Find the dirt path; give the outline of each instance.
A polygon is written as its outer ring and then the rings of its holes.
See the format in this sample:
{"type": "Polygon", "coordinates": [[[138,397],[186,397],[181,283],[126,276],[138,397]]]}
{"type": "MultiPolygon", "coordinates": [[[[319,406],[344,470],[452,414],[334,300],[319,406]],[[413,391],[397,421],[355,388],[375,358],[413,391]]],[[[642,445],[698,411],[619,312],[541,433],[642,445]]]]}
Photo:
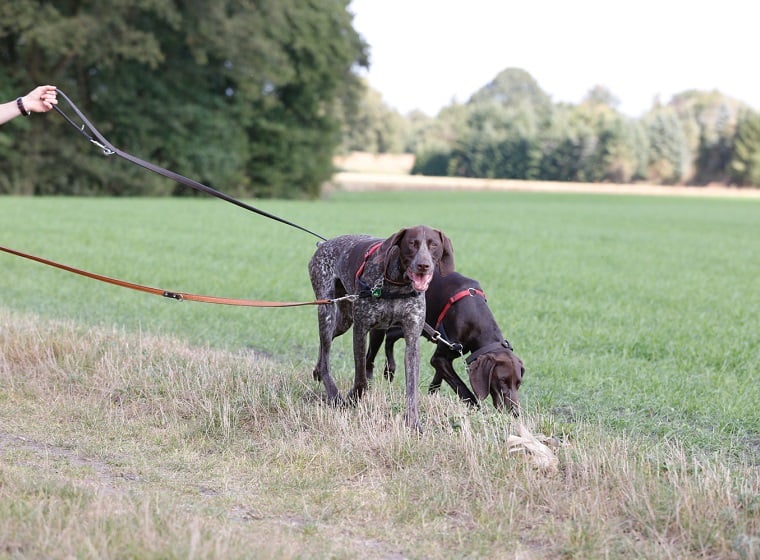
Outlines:
{"type": "Polygon", "coordinates": [[[638,184],[574,183],[529,181],[494,179],[478,179],[451,177],[430,177],[415,175],[343,172],[334,175],[333,183],[337,189],[352,192],[383,190],[455,190],[578,193],[586,193],[609,194],[714,197],[760,199],[760,189],[720,187],[716,186],[702,187],[666,186],[638,184]]]}

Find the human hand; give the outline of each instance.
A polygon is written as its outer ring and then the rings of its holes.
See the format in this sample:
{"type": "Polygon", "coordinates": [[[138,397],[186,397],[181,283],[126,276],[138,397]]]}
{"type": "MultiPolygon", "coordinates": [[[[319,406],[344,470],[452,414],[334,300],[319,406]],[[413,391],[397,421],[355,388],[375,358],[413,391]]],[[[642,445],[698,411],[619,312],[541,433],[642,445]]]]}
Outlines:
{"type": "Polygon", "coordinates": [[[26,110],[30,112],[46,112],[52,109],[54,105],[58,105],[56,86],[48,85],[39,86],[30,92],[22,98],[22,102],[26,110]]]}

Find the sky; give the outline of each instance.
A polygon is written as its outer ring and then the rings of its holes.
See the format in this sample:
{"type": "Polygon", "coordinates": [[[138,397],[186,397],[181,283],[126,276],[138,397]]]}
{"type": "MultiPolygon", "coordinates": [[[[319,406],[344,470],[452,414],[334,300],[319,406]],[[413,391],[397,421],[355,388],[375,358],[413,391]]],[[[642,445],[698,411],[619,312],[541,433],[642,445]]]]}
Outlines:
{"type": "Polygon", "coordinates": [[[515,67],[527,71],[554,101],[578,104],[595,85],[605,86],[619,101],[618,110],[636,119],[652,107],[655,98],[666,104],[674,94],[689,90],[719,91],[760,110],[760,52],[756,29],[760,7],[752,0],[657,0],[352,0],[348,10],[354,14],[354,27],[370,46],[370,71],[363,73],[372,87],[380,92],[386,104],[405,114],[418,108],[432,117],[453,101],[463,103],[506,68],[515,67]]]}

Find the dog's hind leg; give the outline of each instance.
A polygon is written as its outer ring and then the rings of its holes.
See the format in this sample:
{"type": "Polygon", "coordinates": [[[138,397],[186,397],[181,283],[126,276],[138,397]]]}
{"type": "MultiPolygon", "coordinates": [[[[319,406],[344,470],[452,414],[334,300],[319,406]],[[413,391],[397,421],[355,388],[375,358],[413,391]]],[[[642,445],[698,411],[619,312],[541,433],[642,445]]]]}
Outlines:
{"type": "MultiPolygon", "coordinates": [[[[326,390],[328,402],[332,404],[342,404],[342,400],[335,382],[331,374],[330,359],[332,340],[346,332],[352,325],[353,304],[346,299],[339,302],[318,306],[319,352],[317,363],[313,371],[314,379],[323,383],[326,390]]],[[[312,273],[312,283],[316,297],[323,299],[331,299],[345,295],[345,290],[339,281],[322,281],[322,277],[312,273]]]]}
{"type": "Polygon", "coordinates": [[[384,374],[385,378],[392,382],[395,376],[396,368],[397,368],[394,353],[394,346],[397,341],[403,337],[403,331],[398,327],[393,327],[386,332],[385,343],[385,351],[386,363],[384,369],[384,374]]]}
{"type": "Polygon", "coordinates": [[[377,355],[385,337],[385,329],[371,329],[369,335],[369,343],[365,363],[365,367],[368,379],[372,379],[374,372],[374,361],[377,355]]]}

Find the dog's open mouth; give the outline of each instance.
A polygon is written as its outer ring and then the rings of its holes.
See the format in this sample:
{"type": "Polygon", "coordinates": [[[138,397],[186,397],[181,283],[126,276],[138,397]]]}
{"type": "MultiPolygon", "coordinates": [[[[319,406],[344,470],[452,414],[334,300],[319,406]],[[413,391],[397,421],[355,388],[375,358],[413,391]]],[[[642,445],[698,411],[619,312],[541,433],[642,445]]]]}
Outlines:
{"type": "Polygon", "coordinates": [[[409,270],[407,273],[412,282],[414,289],[419,292],[423,292],[426,291],[432,279],[433,275],[429,274],[414,273],[409,270]]]}

